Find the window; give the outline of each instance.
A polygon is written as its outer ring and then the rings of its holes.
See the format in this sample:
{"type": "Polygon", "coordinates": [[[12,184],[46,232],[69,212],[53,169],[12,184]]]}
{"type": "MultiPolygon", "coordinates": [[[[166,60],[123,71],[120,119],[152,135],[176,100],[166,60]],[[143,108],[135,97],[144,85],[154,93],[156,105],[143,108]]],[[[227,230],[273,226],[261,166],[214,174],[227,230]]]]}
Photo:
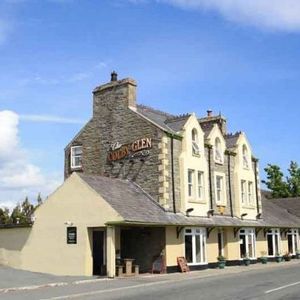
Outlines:
{"type": "Polygon", "coordinates": [[[192,132],[192,154],[195,155],[200,155],[200,150],[199,145],[198,134],[196,129],[193,129],[192,132]]]}
{"type": "Polygon", "coordinates": [[[248,152],[248,150],[246,146],[247,145],[243,145],[242,153],[243,155],[243,167],[247,169],[249,168],[248,152]]]}
{"type": "Polygon", "coordinates": [[[224,232],[223,230],[219,230],[218,233],[218,256],[224,256],[224,232]]]}
{"type": "Polygon", "coordinates": [[[201,264],[206,263],[206,230],[203,228],[187,228],[185,231],[185,256],[189,264],[201,264]]]}
{"type": "Polygon", "coordinates": [[[255,248],[256,239],[254,229],[240,229],[240,234],[239,232],[240,238],[240,257],[243,258],[245,257],[254,258],[256,257],[256,246],[255,248]]]}
{"type": "Polygon", "coordinates": [[[75,146],[71,147],[71,168],[81,168],[82,166],[82,146],[75,146]]]}
{"type": "Polygon", "coordinates": [[[253,182],[250,182],[249,180],[248,185],[248,201],[250,205],[253,205],[254,203],[253,198],[254,200],[253,193],[253,182]]]}
{"type": "Polygon", "coordinates": [[[189,197],[193,197],[194,195],[194,175],[195,171],[190,169],[188,171],[188,195],[189,197]]]}
{"type": "Polygon", "coordinates": [[[246,182],[245,180],[241,180],[241,200],[243,204],[246,204],[246,182]]]}
{"type": "Polygon", "coordinates": [[[215,146],[214,148],[215,152],[214,150],[215,161],[219,163],[223,163],[223,158],[221,142],[219,138],[217,137],[215,140],[215,146]]]}
{"type": "Polygon", "coordinates": [[[280,253],[280,233],[279,229],[270,229],[272,230],[268,230],[267,235],[268,254],[270,256],[275,256],[280,253]]]}
{"type": "Polygon", "coordinates": [[[198,170],[197,183],[197,195],[199,199],[204,199],[204,176],[203,172],[199,171],[198,170]]]}
{"type": "Polygon", "coordinates": [[[298,230],[296,229],[290,229],[287,234],[288,244],[288,250],[292,255],[296,255],[296,251],[298,250],[298,241],[299,237],[298,234],[298,230]]]}
{"type": "Polygon", "coordinates": [[[216,193],[216,203],[219,204],[225,204],[226,200],[225,189],[225,179],[223,175],[216,175],[215,178],[215,183],[216,189],[215,187],[216,193]]]}

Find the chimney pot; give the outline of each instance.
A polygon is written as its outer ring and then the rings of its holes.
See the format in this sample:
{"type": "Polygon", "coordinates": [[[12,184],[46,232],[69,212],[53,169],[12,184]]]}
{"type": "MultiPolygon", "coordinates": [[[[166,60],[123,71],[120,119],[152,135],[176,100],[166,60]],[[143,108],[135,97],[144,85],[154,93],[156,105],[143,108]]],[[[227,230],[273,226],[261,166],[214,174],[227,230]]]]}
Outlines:
{"type": "Polygon", "coordinates": [[[117,77],[118,75],[114,70],[111,74],[111,82],[117,81],[117,77]]]}
{"type": "Polygon", "coordinates": [[[212,110],[210,109],[208,110],[207,111],[207,116],[210,117],[212,116],[212,110]]]}

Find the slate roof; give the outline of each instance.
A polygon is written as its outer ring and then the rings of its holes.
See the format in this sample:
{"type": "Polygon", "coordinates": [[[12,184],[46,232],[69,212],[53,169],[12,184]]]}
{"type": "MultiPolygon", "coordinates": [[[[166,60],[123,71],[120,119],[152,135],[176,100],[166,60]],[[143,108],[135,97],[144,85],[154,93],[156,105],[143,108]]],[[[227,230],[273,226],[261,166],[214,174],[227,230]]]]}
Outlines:
{"type": "Polygon", "coordinates": [[[225,136],[226,146],[229,149],[231,149],[235,147],[238,139],[239,138],[241,133],[239,132],[238,132],[234,134],[229,134],[225,136]]]}
{"type": "Polygon", "coordinates": [[[174,213],[165,211],[163,207],[158,204],[150,195],[145,192],[136,184],[130,181],[100,176],[80,174],[77,174],[94,190],[103,197],[106,202],[121,215],[125,223],[147,224],[185,226],[199,226],[212,227],[210,226],[237,227],[300,227],[300,218],[276,204],[276,200],[262,199],[263,211],[263,218],[258,220],[242,220],[236,217],[224,216],[200,217],[192,216],[188,217],[181,213],[174,213]]]}
{"type": "Polygon", "coordinates": [[[300,197],[295,197],[291,198],[286,198],[268,199],[268,200],[282,209],[286,210],[287,212],[296,216],[300,218],[300,197]]]}
{"type": "Polygon", "coordinates": [[[171,133],[177,133],[182,130],[183,127],[190,115],[189,114],[180,116],[176,116],[168,113],[157,110],[147,106],[141,105],[137,105],[137,112],[139,113],[148,119],[149,119],[163,129],[171,133]]]}

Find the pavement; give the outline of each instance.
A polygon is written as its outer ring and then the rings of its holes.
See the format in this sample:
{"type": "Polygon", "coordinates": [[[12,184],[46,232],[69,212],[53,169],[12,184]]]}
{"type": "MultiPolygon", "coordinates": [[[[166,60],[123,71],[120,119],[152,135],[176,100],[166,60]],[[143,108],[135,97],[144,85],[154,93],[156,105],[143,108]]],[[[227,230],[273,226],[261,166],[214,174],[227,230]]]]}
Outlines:
{"type": "Polygon", "coordinates": [[[218,269],[210,269],[185,273],[179,273],[155,275],[149,274],[141,275],[136,277],[111,279],[90,277],[55,276],[29,272],[0,267],[0,280],[1,284],[0,299],[6,300],[28,299],[33,300],[37,299],[50,300],[77,299],[132,299],[186,299],[226,299],[230,300],[235,299],[290,299],[300,300],[300,260],[294,260],[290,262],[259,264],[243,266],[228,267],[222,270],[218,269]]]}

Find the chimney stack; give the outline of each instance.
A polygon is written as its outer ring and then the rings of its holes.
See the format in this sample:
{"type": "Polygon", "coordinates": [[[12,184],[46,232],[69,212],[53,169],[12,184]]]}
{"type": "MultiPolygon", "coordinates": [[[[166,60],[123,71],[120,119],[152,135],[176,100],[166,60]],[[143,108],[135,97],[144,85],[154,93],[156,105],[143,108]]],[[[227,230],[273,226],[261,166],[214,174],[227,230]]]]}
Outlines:
{"type": "Polygon", "coordinates": [[[117,81],[117,77],[118,75],[114,70],[111,74],[111,82],[117,81]]]}
{"type": "Polygon", "coordinates": [[[207,117],[212,117],[212,111],[213,110],[209,109],[207,111],[207,117]]]}

